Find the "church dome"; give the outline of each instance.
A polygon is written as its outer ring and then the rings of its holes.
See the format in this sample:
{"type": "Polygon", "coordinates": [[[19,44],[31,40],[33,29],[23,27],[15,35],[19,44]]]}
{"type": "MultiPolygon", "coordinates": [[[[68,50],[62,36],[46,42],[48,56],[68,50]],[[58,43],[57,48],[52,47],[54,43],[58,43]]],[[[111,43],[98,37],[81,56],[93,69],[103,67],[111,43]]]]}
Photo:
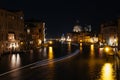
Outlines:
{"type": "Polygon", "coordinates": [[[79,24],[79,20],[77,20],[75,26],[73,28],[73,32],[81,32],[82,30],[82,28],[79,24]]]}
{"type": "Polygon", "coordinates": [[[73,32],[81,32],[82,31],[82,27],[78,25],[75,25],[73,28],[73,32]]]}

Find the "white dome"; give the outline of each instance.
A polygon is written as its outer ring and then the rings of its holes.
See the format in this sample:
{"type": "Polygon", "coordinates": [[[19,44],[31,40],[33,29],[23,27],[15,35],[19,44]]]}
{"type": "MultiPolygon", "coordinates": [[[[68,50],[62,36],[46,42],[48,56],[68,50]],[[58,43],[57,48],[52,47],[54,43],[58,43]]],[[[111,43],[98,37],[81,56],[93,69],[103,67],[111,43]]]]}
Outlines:
{"type": "Polygon", "coordinates": [[[82,30],[81,26],[77,25],[75,27],[74,25],[73,32],[81,32],[82,30]]]}

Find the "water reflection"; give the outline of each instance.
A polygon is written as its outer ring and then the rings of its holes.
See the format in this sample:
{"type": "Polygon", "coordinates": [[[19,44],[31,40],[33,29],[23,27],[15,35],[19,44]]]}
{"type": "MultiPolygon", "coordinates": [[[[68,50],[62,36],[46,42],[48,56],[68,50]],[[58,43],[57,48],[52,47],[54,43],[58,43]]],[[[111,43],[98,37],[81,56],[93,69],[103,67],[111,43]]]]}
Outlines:
{"type": "Polygon", "coordinates": [[[71,53],[71,42],[68,42],[68,53],[71,53]]]}
{"type": "Polygon", "coordinates": [[[50,46],[49,49],[48,55],[48,59],[50,59],[50,60],[54,58],[53,53],[53,47],[50,46]]]}
{"type": "Polygon", "coordinates": [[[48,52],[49,50],[48,55],[48,59],[52,61],[49,61],[48,70],[49,73],[52,73],[50,74],[47,76],[46,75],[46,80],[50,79],[53,80],[54,76],[54,70],[55,72],[54,68],[55,70],[54,66],[55,67],[53,60],[54,57],[53,52],[53,48],[54,47],[50,46],[48,52]]]}
{"type": "Polygon", "coordinates": [[[43,52],[43,57],[46,57],[47,55],[47,49],[48,48],[44,47],[43,52]]]}
{"type": "Polygon", "coordinates": [[[99,48],[99,56],[102,57],[103,55],[103,48],[99,48]]]}
{"type": "Polygon", "coordinates": [[[102,68],[101,71],[101,75],[99,80],[115,80],[115,76],[112,63],[105,63],[102,68]]]}
{"type": "Polygon", "coordinates": [[[82,53],[82,43],[80,43],[80,53],[82,53]]]}
{"type": "Polygon", "coordinates": [[[92,43],[90,46],[90,53],[89,66],[89,71],[91,79],[93,79],[93,77],[95,74],[94,75],[95,67],[95,60],[94,55],[95,51],[94,53],[95,49],[94,51],[94,45],[92,43]]]}
{"type": "Polygon", "coordinates": [[[91,44],[90,47],[90,53],[92,57],[94,54],[94,44],[91,44]]]}
{"type": "MultiPolygon", "coordinates": [[[[11,64],[10,62],[11,69],[14,69],[20,67],[21,63],[21,59],[19,54],[12,54],[11,59],[11,64]]],[[[20,76],[19,76],[21,73],[21,71],[19,70],[10,74],[12,77],[16,77],[16,75],[19,80],[20,76]]]]}
{"type": "Polygon", "coordinates": [[[21,63],[20,56],[19,54],[13,54],[11,58],[11,68],[15,68],[20,66],[21,63]]]}

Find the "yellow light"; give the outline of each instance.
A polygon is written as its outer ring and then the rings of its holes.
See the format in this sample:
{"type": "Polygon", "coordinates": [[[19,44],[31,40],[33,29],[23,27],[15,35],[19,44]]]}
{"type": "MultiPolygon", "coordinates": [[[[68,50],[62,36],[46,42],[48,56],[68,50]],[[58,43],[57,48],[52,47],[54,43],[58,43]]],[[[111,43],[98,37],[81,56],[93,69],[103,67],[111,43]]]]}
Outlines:
{"type": "Polygon", "coordinates": [[[49,59],[53,59],[53,48],[51,47],[49,47],[49,52],[48,57],[49,59]]]}
{"type": "Polygon", "coordinates": [[[67,39],[67,41],[73,41],[71,39],[67,39]]]}
{"type": "Polygon", "coordinates": [[[91,43],[94,43],[94,41],[92,37],[90,40],[91,43]]]}
{"type": "Polygon", "coordinates": [[[114,39],[115,42],[118,40],[114,39]]]}
{"type": "Polygon", "coordinates": [[[71,42],[68,42],[68,52],[72,53],[71,52],[71,42]]]}
{"type": "Polygon", "coordinates": [[[71,42],[72,41],[70,37],[68,36],[66,40],[66,41],[70,41],[71,42]]]}
{"type": "Polygon", "coordinates": [[[90,47],[91,53],[92,56],[94,53],[94,46],[93,43],[90,47]]]}
{"type": "Polygon", "coordinates": [[[99,53],[102,54],[103,52],[103,48],[99,48],[99,53]]]}
{"type": "Polygon", "coordinates": [[[108,55],[114,55],[114,51],[112,47],[108,46],[107,45],[104,49],[104,52],[108,55]]]}
{"type": "Polygon", "coordinates": [[[79,41],[82,42],[82,40],[79,41]]]}
{"type": "Polygon", "coordinates": [[[82,43],[80,43],[80,52],[82,52],[82,43]]]}
{"type": "Polygon", "coordinates": [[[94,49],[94,45],[92,43],[91,48],[92,52],[94,49]]]}
{"type": "Polygon", "coordinates": [[[49,40],[49,44],[52,44],[54,42],[50,41],[49,40]]]}
{"type": "Polygon", "coordinates": [[[38,44],[39,46],[42,42],[42,40],[38,39],[38,44]]]}
{"type": "Polygon", "coordinates": [[[109,47],[105,47],[105,52],[109,52],[110,48],[109,47]]]}
{"type": "Polygon", "coordinates": [[[111,63],[105,63],[107,64],[103,65],[101,72],[100,80],[115,80],[115,74],[113,74],[113,68],[111,63]]]}
{"type": "Polygon", "coordinates": [[[22,45],[23,45],[23,42],[19,43],[22,45]]]}
{"type": "Polygon", "coordinates": [[[80,46],[82,46],[82,43],[80,43],[80,46]]]}

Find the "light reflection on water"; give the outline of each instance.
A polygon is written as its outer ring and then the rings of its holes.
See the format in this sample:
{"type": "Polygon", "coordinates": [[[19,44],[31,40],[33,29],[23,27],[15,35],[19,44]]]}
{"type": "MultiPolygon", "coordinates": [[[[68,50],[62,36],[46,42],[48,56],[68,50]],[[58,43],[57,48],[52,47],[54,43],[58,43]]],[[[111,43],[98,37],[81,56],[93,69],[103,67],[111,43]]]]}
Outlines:
{"type": "MultiPolygon", "coordinates": [[[[11,58],[11,62],[10,66],[11,64],[11,69],[14,69],[20,67],[21,63],[21,59],[19,54],[12,54],[11,58]]],[[[14,72],[10,74],[12,77],[17,76],[19,76],[21,72],[19,69],[18,72],[17,70],[14,74],[14,72]]]]}
{"type": "MultiPolygon", "coordinates": [[[[106,59],[109,59],[107,60],[111,62],[109,64],[108,62],[104,63],[104,64],[101,69],[100,76],[101,77],[97,80],[116,80],[116,76],[115,69],[116,63],[115,65],[116,60],[114,60],[118,57],[113,58],[109,57],[106,59]]],[[[102,57],[104,53],[103,52],[103,48],[99,48],[99,56],[102,57]]],[[[116,51],[114,50],[118,50],[113,48],[114,53],[116,51]]]]}
{"type": "Polygon", "coordinates": [[[94,44],[91,44],[90,47],[90,59],[88,60],[89,62],[88,61],[89,67],[89,71],[91,80],[92,78],[93,80],[92,76],[93,77],[94,74],[95,76],[94,70],[95,72],[95,57],[94,54],[95,54],[94,50],[95,52],[94,48],[94,44]]]}
{"type": "MultiPolygon", "coordinates": [[[[38,72],[37,76],[38,78],[38,75],[44,78],[43,80],[50,80],[48,79],[54,80],[57,76],[57,79],[55,80],[59,80],[60,77],[69,77],[65,80],[69,80],[67,79],[73,77],[71,76],[62,76],[59,74],[69,73],[66,75],[73,75],[74,77],[74,74],[76,79],[76,75],[80,75],[80,76],[79,80],[82,80],[80,79],[85,78],[84,80],[90,79],[91,80],[115,80],[115,77],[116,73],[115,75],[114,65],[115,67],[114,63],[110,62],[111,63],[106,63],[105,59],[104,58],[100,58],[103,53],[103,48],[99,48],[99,49],[98,53],[94,45],[90,45],[89,48],[86,49],[86,47],[82,47],[82,43],[80,43],[80,53],[82,53],[86,52],[88,54],[80,54],[79,59],[77,56],[77,59],[73,59],[73,64],[72,63],[64,65],[64,63],[62,64],[57,65],[57,63],[53,63],[52,61],[55,57],[60,52],[59,50],[61,49],[58,49],[58,52],[54,53],[55,48],[51,46],[45,47],[44,48],[39,50],[39,54],[40,52],[41,54],[44,58],[47,57],[50,61],[48,65],[47,64],[47,68],[43,69],[43,67],[41,71],[36,71],[39,72],[40,72],[40,74],[38,72]],[[75,73],[70,71],[67,70],[69,70],[76,71],[75,73]],[[63,65],[64,66],[59,66],[59,65],[63,65]],[[56,68],[60,68],[61,69],[56,69],[56,68]],[[77,70],[78,71],[80,72],[77,73],[77,70]],[[73,65],[74,63],[76,65],[73,65]],[[40,75],[42,73],[44,74],[40,75]],[[79,66],[81,67],[77,67],[78,66],[79,66]],[[82,78],[80,77],[83,76],[82,78]],[[76,69],[78,68],[78,70],[76,69]],[[86,51],[87,50],[89,51],[86,51]],[[77,62],[79,63],[76,63],[77,62]],[[58,66],[60,67],[57,67],[58,66]],[[60,70],[62,71],[59,71],[60,70]]],[[[12,68],[16,68],[15,66],[19,67],[22,62],[21,62],[23,57],[22,57],[18,54],[12,54],[11,58],[9,59],[11,59],[10,64],[12,68]]],[[[21,72],[18,70],[17,72],[13,73],[11,73],[13,77],[17,77],[14,75],[20,75],[20,73],[22,74],[22,70],[21,72]]],[[[71,46],[69,43],[67,46],[68,52],[72,50],[73,49],[69,46],[71,46]]],[[[118,59],[116,63],[120,63],[118,59]]],[[[32,52],[31,54],[33,55],[32,52]]],[[[73,78],[72,80],[74,80],[73,78]]],[[[35,73],[36,75],[36,72],[35,73]]]]}
{"type": "Polygon", "coordinates": [[[48,48],[44,47],[43,52],[43,57],[46,57],[47,55],[47,49],[48,48]]]}
{"type": "Polygon", "coordinates": [[[21,62],[20,55],[18,54],[12,54],[11,61],[11,68],[15,68],[20,66],[21,62]]]}
{"type": "Polygon", "coordinates": [[[80,43],[80,53],[82,53],[82,43],[80,43]]]}
{"type": "Polygon", "coordinates": [[[54,58],[53,51],[53,47],[50,46],[49,49],[48,55],[48,59],[50,59],[50,60],[54,58]]]}
{"type": "Polygon", "coordinates": [[[102,57],[103,55],[103,48],[99,48],[99,56],[102,57]]]}
{"type": "Polygon", "coordinates": [[[48,71],[46,71],[52,73],[47,76],[46,75],[46,79],[53,79],[54,77],[54,71],[55,67],[54,69],[55,66],[53,60],[54,59],[53,48],[54,47],[50,46],[48,52],[48,59],[52,61],[50,61],[48,67],[48,71]]]}
{"type": "Polygon", "coordinates": [[[94,44],[93,44],[91,45],[90,46],[90,53],[92,57],[94,54],[94,44]]]}
{"type": "Polygon", "coordinates": [[[68,42],[68,53],[71,53],[71,42],[68,42]]]}
{"type": "MultiPolygon", "coordinates": [[[[100,69],[99,76],[100,77],[96,80],[116,80],[116,76],[114,67],[115,65],[114,66],[114,62],[113,58],[109,57],[109,59],[110,63],[106,62],[104,64],[100,69]]],[[[102,62],[99,60],[97,59],[99,58],[95,59],[95,53],[96,55],[95,50],[93,43],[91,46],[90,44],[90,58],[88,64],[89,62],[89,69],[91,77],[91,79],[95,79],[92,77],[97,74],[94,73],[97,71],[96,68],[97,70],[96,66],[97,62],[98,64],[102,62]]],[[[103,55],[103,48],[99,48],[99,52],[98,50],[99,54],[98,52],[99,57],[102,57],[103,55]]],[[[101,60],[103,59],[101,58],[100,58],[101,60]]]]}
{"type": "Polygon", "coordinates": [[[102,68],[101,71],[100,79],[98,80],[115,80],[115,74],[113,68],[113,64],[111,63],[105,63],[102,68]]]}

